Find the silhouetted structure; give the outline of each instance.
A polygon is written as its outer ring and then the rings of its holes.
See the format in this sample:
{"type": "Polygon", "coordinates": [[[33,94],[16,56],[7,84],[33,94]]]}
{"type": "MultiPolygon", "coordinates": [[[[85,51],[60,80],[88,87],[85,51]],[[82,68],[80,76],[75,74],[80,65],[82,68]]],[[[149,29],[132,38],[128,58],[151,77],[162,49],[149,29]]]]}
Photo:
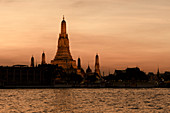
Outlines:
{"type": "Polygon", "coordinates": [[[9,87],[13,87],[30,86],[53,86],[56,75],[62,71],[62,69],[54,65],[43,65],[45,66],[40,65],[37,67],[29,67],[25,65],[13,65],[15,66],[7,67],[9,66],[4,67],[0,67],[0,78],[4,80],[3,85],[4,86],[9,87]]]}
{"type": "Polygon", "coordinates": [[[46,64],[45,57],[45,53],[43,51],[42,56],[42,60],[41,64],[43,65],[46,64]]]}
{"type": "Polygon", "coordinates": [[[69,42],[68,35],[66,31],[66,22],[63,16],[63,19],[61,23],[61,32],[59,35],[57,52],[54,59],[52,61],[51,59],[51,64],[47,64],[45,58],[45,54],[43,51],[42,56],[41,64],[38,65],[36,61],[36,66],[34,66],[34,59],[33,55],[31,58],[31,62],[30,67],[26,65],[14,65],[10,67],[6,66],[6,67],[1,66],[0,69],[0,87],[27,87],[31,86],[38,87],[44,86],[55,87],[104,87],[102,86],[111,87],[139,87],[143,86],[147,87],[150,86],[154,87],[156,82],[156,84],[164,87],[165,86],[170,86],[170,72],[165,72],[164,74],[160,74],[159,69],[158,67],[158,71],[157,74],[152,73],[148,73],[148,75],[147,75],[137,67],[133,68],[128,68],[124,70],[115,70],[115,74],[110,74],[110,71],[108,76],[104,76],[104,71],[103,74],[103,78],[101,75],[99,61],[99,56],[100,55],[96,54],[95,59],[95,69],[93,73],[89,65],[88,66],[85,73],[82,67],[81,66],[81,60],[79,57],[76,66],[76,61],[72,58],[69,47],[69,42]]]}
{"type": "Polygon", "coordinates": [[[30,67],[34,67],[34,57],[32,55],[31,59],[31,63],[30,67]]]}
{"type": "Polygon", "coordinates": [[[71,64],[73,68],[77,68],[76,63],[75,59],[74,61],[73,59],[70,52],[69,47],[69,43],[68,34],[66,32],[66,21],[64,20],[64,16],[63,19],[61,23],[61,32],[59,36],[58,45],[58,47],[56,55],[54,59],[54,60],[51,61],[51,64],[55,65],[57,64],[59,66],[63,67],[64,69],[72,67],[71,66],[71,64]]]}
{"type": "Polygon", "coordinates": [[[79,57],[78,59],[77,72],[77,74],[82,76],[84,79],[85,73],[82,67],[81,66],[81,61],[79,57]]]}
{"type": "Polygon", "coordinates": [[[88,68],[86,70],[86,74],[91,73],[92,73],[92,71],[89,65],[88,64],[88,68]]]}
{"type": "Polygon", "coordinates": [[[99,64],[99,57],[97,53],[95,60],[95,73],[98,74],[99,77],[101,77],[100,69],[99,64]]]}
{"type": "Polygon", "coordinates": [[[82,68],[81,67],[81,62],[79,57],[78,59],[78,69],[82,68]]]}
{"type": "Polygon", "coordinates": [[[125,70],[115,70],[115,73],[113,74],[109,74],[109,76],[104,78],[107,80],[122,81],[134,81],[132,82],[137,81],[148,81],[149,79],[149,77],[142,71],[137,67],[135,68],[128,68],[125,70]]]}

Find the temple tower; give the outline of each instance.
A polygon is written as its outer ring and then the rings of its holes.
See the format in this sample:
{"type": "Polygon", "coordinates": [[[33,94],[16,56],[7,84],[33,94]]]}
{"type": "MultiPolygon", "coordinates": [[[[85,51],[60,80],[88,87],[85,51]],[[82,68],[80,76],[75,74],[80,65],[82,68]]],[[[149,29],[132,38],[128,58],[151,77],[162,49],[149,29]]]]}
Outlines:
{"type": "Polygon", "coordinates": [[[51,61],[51,64],[55,65],[57,64],[59,66],[63,67],[64,69],[69,68],[72,66],[74,68],[78,67],[76,65],[76,61],[72,59],[72,58],[69,48],[69,43],[68,34],[66,32],[66,22],[63,16],[63,19],[61,23],[61,33],[59,34],[58,45],[57,53],[56,54],[54,60],[51,61]]]}
{"type": "Polygon", "coordinates": [[[85,75],[85,73],[81,66],[81,59],[79,57],[78,59],[77,72],[77,74],[82,76],[83,78],[85,75]]]}
{"type": "Polygon", "coordinates": [[[79,57],[78,60],[78,69],[81,69],[81,61],[79,57]]]}
{"type": "Polygon", "coordinates": [[[42,60],[41,64],[44,65],[42,64],[46,64],[45,57],[45,53],[43,51],[42,56],[42,60]]]}
{"type": "Polygon", "coordinates": [[[31,59],[31,63],[30,67],[34,67],[34,57],[32,55],[31,59]]]}
{"type": "Polygon", "coordinates": [[[100,78],[101,76],[99,64],[99,57],[97,53],[95,60],[95,74],[96,72],[99,76],[100,78]]]}
{"type": "Polygon", "coordinates": [[[159,66],[157,72],[157,77],[162,77],[160,75],[159,66]]]}
{"type": "Polygon", "coordinates": [[[88,68],[86,70],[87,75],[88,73],[92,73],[92,71],[89,65],[88,64],[88,68]]]}

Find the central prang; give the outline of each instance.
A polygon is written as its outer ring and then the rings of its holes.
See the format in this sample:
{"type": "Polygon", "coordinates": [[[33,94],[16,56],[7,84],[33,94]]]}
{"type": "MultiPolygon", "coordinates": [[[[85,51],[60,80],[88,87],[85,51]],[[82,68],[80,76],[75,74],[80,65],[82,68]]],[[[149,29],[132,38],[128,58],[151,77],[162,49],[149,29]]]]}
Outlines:
{"type": "Polygon", "coordinates": [[[65,69],[70,68],[70,67],[77,68],[76,63],[75,59],[74,61],[71,55],[69,47],[69,43],[68,34],[66,32],[66,21],[64,20],[64,16],[63,19],[61,23],[61,32],[59,36],[58,45],[58,47],[56,55],[54,59],[54,60],[51,61],[51,64],[60,66],[65,69]]]}

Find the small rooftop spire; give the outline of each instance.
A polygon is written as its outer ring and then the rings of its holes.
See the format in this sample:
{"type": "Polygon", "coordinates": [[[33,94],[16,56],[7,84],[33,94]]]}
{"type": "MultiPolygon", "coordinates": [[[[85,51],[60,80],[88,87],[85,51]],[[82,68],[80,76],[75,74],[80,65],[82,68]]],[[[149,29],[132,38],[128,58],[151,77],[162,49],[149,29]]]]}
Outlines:
{"type": "Polygon", "coordinates": [[[158,74],[159,72],[159,66],[157,72],[158,74]]]}
{"type": "Polygon", "coordinates": [[[64,14],[63,16],[63,21],[64,19],[64,14]]]}
{"type": "Polygon", "coordinates": [[[36,62],[36,67],[38,67],[37,63],[37,59],[36,62]]]}

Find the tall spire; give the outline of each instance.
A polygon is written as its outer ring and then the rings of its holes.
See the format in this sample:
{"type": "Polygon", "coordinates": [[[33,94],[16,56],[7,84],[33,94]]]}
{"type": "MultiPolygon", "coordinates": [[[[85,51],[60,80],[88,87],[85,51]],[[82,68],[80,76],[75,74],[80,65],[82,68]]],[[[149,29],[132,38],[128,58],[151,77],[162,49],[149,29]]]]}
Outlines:
{"type": "Polygon", "coordinates": [[[78,60],[78,69],[81,69],[81,61],[79,57],[78,60]]]}
{"type": "Polygon", "coordinates": [[[63,14],[63,19],[61,23],[61,34],[66,34],[66,21],[64,20],[64,16],[63,14]]]}
{"type": "Polygon", "coordinates": [[[42,56],[42,60],[41,64],[44,65],[42,64],[46,64],[45,59],[45,54],[43,50],[42,56]]]}
{"type": "Polygon", "coordinates": [[[30,67],[34,67],[34,59],[33,54],[31,58],[31,63],[30,67]]]}
{"type": "Polygon", "coordinates": [[[96,54],[95,65],[98,65],[99,67],[99,58],[98,53],[96,54]]]}
{"type": "Polygon", "coordinates": [[[99,64],[99,58],[98,54],[96,54],[95,63],[95,73],[96,73],[101,77],[99,64]]]}
{"type": "Polygon", "coordinates": [[[57,52],[55,56],[54,60],[51,60],[51,64],[55,65],[57,64],[59,66],[63,67],[65,69],[72,66],[72,67],[77,68],[76,63],[75,59],[74,61],[71,55],[69,47],[69,43],[68,34],[66,32],[66,22],[64,17],[63,15],[63,19],[61,23],[61,33],[59,35],[58,43],[57,52]]]}
{"type": "Polygon", "coordinates": [[[157,72],[157,77],[160,77],[159,66],[157,72]]]}

